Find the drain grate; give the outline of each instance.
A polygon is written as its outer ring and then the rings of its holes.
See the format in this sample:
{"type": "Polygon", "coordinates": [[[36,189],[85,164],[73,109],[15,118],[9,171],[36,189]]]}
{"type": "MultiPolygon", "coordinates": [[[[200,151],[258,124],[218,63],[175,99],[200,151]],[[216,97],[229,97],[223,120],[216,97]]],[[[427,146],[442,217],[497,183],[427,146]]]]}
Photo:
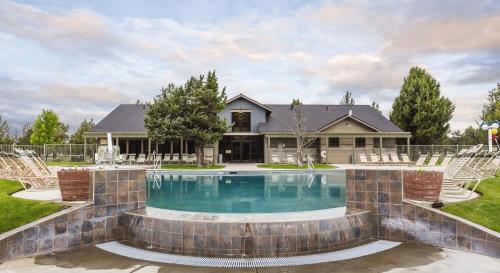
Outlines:
{"type": "Polygon", "coordinates": [[[400,242],[395,242],[379,240],[374,242],[344,250],[326,253],[301,256],[289,257],[259,258],[222,258],[206,257],[186,256],[162,253],[154,252],[127,246],[115,241],[96,245],[101,249],[125,257],[153,262],[192,266],[226,268],[272,267],[289,266],[306,265],[351,259],[373,254],[393,248],[401,244],[400,242]]]}

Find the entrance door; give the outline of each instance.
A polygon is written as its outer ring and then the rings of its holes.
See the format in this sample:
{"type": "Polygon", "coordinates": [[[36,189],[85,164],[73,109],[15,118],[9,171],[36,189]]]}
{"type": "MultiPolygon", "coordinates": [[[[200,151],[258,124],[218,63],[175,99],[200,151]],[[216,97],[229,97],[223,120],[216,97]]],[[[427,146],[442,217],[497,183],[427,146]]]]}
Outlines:
{"type": "Polygon", "coordinates": [[[241,160],[244,161],[249,161],[251,160],[250,147],[251,146],[249,142],[242,142],[241,145],[242,150],[241,153],[241,160]]]}
{"type": "Polygon", "coordinates": [[[233,142],[232,145],[232,152],[231,150],[232,156],[232,160],[235,161],[241,161],[242,159],[241,142],[233,142]]]}

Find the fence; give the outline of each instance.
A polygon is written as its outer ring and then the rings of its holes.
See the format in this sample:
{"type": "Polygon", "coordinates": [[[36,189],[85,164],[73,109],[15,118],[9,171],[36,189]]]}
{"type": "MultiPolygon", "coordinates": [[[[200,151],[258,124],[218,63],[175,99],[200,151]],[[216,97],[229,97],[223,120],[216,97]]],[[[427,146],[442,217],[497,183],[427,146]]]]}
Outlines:
{"type": "Polygon", "coordinates": [[[0,145],[0,152],[5,152],[10,153],[14,152],[14,149],[32,150],[36,152],[42,159],[48,162],[83,162],[84,160],[89,163],[94,163],[94,155],[97,150],[97,145],[91,144],[83,145],[85,144],[46,144],[44,145],[0,145]]]}

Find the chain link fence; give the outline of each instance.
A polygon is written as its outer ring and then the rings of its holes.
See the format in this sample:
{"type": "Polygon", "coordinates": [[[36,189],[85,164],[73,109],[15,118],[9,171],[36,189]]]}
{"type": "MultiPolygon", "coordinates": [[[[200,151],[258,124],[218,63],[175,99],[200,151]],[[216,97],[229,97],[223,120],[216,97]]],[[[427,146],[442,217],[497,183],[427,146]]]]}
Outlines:
{"type": "Polygon", "coordinates": [[[44,145],[0,145],[0,152],[14,153],[14,149],[32,150],[36,152],[41,158],[47,162],[79,162],[94,163],[94,155],[97,150],[97,145],[93,144],[46,144],[44,145]]]}

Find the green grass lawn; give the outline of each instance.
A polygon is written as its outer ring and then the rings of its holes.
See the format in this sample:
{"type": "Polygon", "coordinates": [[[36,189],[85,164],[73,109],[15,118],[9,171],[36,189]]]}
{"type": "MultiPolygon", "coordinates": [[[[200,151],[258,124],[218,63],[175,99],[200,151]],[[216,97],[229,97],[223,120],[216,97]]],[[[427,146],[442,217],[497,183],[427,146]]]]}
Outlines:
{"type": "Polygon", "coordinates": [[[0,234],[23,225],[57,212],[65,208],[61,205],[49,202],[40,201],[23,199],[10,196],[11,194],[23,189],[23,187],[20,183],[16,181],[0,179],[0,234]]]}
{"type": "Polygon", "coordinates": [[[222,169],[226,166],[222,165],[208,165],[200,167],[199,167],[194,164],[162,164],[161,169],[186,169],[190,170],[192,169],[196,170],[222,169]]]}
{"type": "MultiPolygon", "coordinates": [[[[307,165],[300,166],[293,164],[260,164],[256,166],[260,168],[277,169],[307,169],[307,165]]],[[[332,169],[337,167],[331,165],[325,164],[314,164],[314,168],[317,169],[332,169]]]]}
{"type": "Polygon", "coordinates": [[[498,172],[496,177],[487,179],[480,183],[476,190],[482,193],[482,196],[474,200],[457,203],[444,206],[443,210],[447,212],[484,226],[495,231],[500,232],[500,175],[498,172]]]}
{"type": "Polygon", "coordinates": [[[78,167],[91,165],[92,164],[81,162],[73,162],[62,161],[58,162],[46,162],[47,166],[51,166],[66,167],[78,167]]]}

